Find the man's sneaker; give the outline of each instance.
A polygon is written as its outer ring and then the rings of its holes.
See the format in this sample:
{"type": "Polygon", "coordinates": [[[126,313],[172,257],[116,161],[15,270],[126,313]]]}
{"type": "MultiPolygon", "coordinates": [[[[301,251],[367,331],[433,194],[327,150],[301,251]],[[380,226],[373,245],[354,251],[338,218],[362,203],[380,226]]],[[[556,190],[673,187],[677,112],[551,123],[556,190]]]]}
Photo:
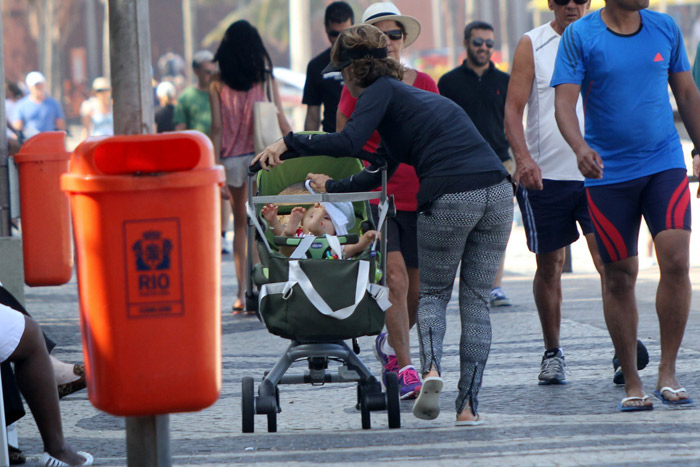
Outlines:
{"type": "Polygon", "coordinates": [[[384,353],[382,349],[384,343],[388,335],[386,332],[381,332],[375,340],[374,351],[376,357],[383,367],[381,376],[384,383],[386,378],[385,375],[388,372],[393,372],[398,373],[398,362],[396,356],[384,353]]]}
{"type": "Polygon", "coordinates": [[[411,366],[399,372],[398,376],[400,400],[404,400],[415,399],[420,392],[422,385],[420,378],[414,367],[411,366]]]}
{"type": "Polygon", "coordinates": [[[512,306],[512,302],[505,294],[501,287],[496,287],[491,290],[490,295],[490,303],[491,307],[499,307],[512,306]]]}
{"type": "MultiPolygon", "coordinates": [[[[644,344],[639,340],[637,340],[637,370],[641,370],[645,368],[649,362],[649,355],[647,350],[644,344]]],[[[618,385],[624,385],[625,383],[624,375],[621,368],[619,360],[616,354],[615,354],[612,361],[614,369],[614,373],[613,382],[618,385]]]]}
{"type": "Polygon", "coordinates": [[[541,371],[538,378],[540,385],[561,384],[566,384],[566,365],[564,357],[562,353],[559,349],[551,349],[546,351],[542,359],[541,366],[541,371]]]}

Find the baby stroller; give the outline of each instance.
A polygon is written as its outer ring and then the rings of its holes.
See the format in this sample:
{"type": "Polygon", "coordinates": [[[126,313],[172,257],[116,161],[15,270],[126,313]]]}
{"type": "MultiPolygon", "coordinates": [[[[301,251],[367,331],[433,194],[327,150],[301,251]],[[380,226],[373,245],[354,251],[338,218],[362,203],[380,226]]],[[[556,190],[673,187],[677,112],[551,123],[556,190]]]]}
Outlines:
{"type": "Polygon", "coordinates": [[[371,429],[371,411],[388,410],[388,428],[400,428],[400,411],[397,374],[386,374],[386,392],[382,392],[381,384],[358,356],[359,348],[356,337],[379,334],[384,326],[384,312],[390,305],[384,278],[385,268],[378,259],[386,257],[386,228],[383,221],[390,207],[386,195],[386,171],[382,192],[324,194],[277,195],[286,187],[304,181],[308,173],[324,173],[335,179],[345,178],[362,170],[363,166],[359,159],[317,156],[290,159],[270,170],[257,172],[257,195],[253,195],[253,174],[249,179],[248,210],[248,281],[246,294],[248,310],[255,310],[269,332],[291,341],[286,351],[272,368],[264,374],[256,395],[254,377],[242,377],[242,432],[253,433],[255,414],[266,414],[268,432],[276,432],[279,409],[279,384],[305,384],[320,385],[339,382],[357,382],[357,408],[361,412],[362,429],[371,429]],[[316,202],[337,202],[352,201],[356,219],[355,227],[346,235],[330,238],[309,236],[298,238],[274,237],[260,217],[261,208],[267,203],[280,204],[278,214],[289,213],[294,205],[310,205],[316,202]],[[357,258],[345,260],[326,259],[329,250],[336,251],[338,243],[356,243],[362,226],[365,230],[380,229],[381,236],[357,258]],[[368,199],[380,198],[380,226],[375,226],[369,208],[368,199]],[[286,374],[293,364],[301,361],[308,362],[308,370],[295,374],[286,374]],[[296,246],[294,253],[289,258],[276,251],[279,245],[296,246]],[[259,252],[260,263],[253,265],[253,247],[259,252]],[[329,368],[329,362],[338,363],[338,368],[329,368]],[[352,348],[344,341],[350,339],[353,344],[352,348]],[[349,284],[345,288],[337,284],[349,284]],[[382,250],[378,255],[377,246],[382,250]]]}

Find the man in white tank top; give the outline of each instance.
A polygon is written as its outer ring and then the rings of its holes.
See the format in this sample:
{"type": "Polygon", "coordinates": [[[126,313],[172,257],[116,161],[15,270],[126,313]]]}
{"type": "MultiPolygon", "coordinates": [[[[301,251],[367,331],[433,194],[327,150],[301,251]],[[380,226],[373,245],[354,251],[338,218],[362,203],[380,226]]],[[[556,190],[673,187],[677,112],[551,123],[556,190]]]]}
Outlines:
{"type": "MultiPolygon", "coordinates": [[[[540,384],[565,384],[566,366],[560,342],[561,308],[562,304],[561,276],[566,253],[565,248],[578,239],[577,221],[584,234],[596,268],[602,275],[603,267],[593,233],[593,226],[589,217],[582,176],[578,169],[575,155],[559,131],[554,115],[554,89],[550,85],[560,38],[565,28],[585,14],[590,6],[590,0],[549,0],[549,7],[554,13],[554,20],[528,32],[522,37],[515,50],[505,109],[505,131],[516,160],[517,168],[514,179],[518,185],[517,197],[523,220],[529,249],[536,254],[537,267],[533,284],[533,290],[543,332],[545,350],[538,379],[540,384]],[[527,105],[527,130],[523,126],[523,116],[527,105]]],[[[638,341],[639,363],[645,366],[648,356],[642,343],[638,341]]],[[[614,357],[615,383],[624,384],[624,378],[614,357]]],[[[579,98],[577,110],[583,133],[583,107],[579,98]]]]}

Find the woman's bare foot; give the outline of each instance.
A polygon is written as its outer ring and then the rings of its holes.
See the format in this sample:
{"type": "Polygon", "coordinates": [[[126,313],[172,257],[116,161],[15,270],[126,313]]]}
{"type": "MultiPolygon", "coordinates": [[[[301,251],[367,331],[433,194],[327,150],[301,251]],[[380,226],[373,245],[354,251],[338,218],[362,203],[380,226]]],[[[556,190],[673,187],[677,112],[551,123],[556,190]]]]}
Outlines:
{"type": "Polygon", "coordinates": [[[478,414],[474,414],[469,403],[467,403],[464,408],[461,412],[457,414],[457,422],[477,422],[482,420],[478,414]]]}
{"type": "Polygon", "coordinates": [[[296,232],[300,225],[303,218],[306,213],[306,209],[298,206],[293,208],[289,216],[288,222],[284,230],[284,236],[295,236],[296,232]]]}

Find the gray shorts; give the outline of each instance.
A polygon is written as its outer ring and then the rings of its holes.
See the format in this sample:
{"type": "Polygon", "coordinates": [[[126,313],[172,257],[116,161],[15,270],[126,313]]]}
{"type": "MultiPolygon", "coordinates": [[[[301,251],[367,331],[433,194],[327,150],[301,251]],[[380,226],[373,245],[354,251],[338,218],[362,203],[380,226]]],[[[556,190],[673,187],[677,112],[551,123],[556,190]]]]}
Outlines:
{"type": "Polygon", "coordinates": [[[224,166],[226,177],[226,184],[235,188],[240,188],[248,181],[248,167],[254,157],[254,154],[248,154],[239,156],[222,158],[220,163],[224,166]]]}

